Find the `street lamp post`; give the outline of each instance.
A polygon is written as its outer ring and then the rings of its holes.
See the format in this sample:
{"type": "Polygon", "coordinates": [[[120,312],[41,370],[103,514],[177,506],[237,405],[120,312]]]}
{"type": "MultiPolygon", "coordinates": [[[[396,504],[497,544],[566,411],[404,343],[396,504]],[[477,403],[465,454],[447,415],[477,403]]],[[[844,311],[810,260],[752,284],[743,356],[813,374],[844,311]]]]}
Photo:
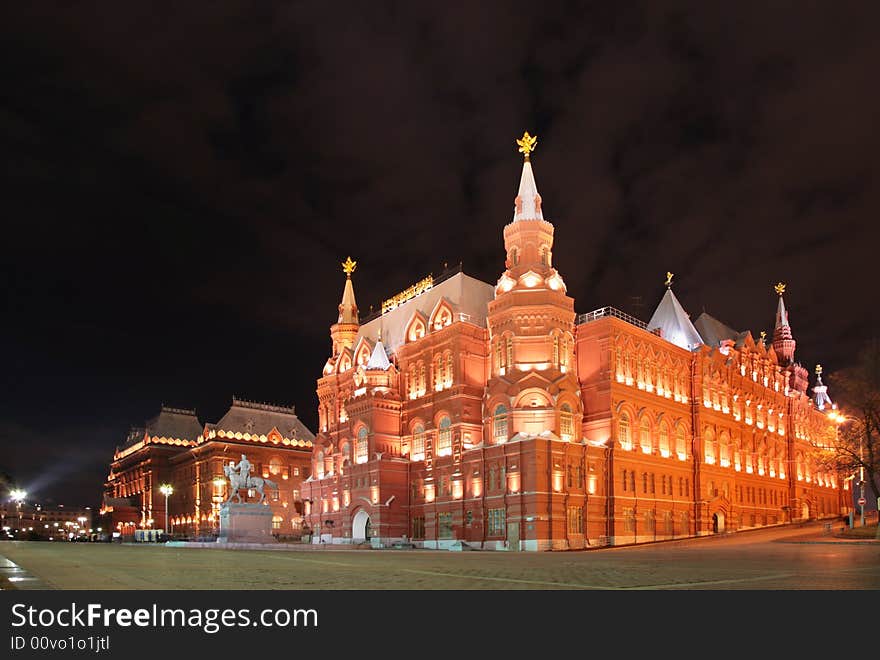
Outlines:
{"type": "Polygon", "coordinates": [[[165,497],[165,524],[164,529],[166,536],[168,533],[168,500],[169,496],[173,493],[173,487],[167,483],[160,486],[160,491],[165,497]]]}
{"type": "MultiPolygon", "coordinates": [[[[863,434],[859,432],[859,483],[860,491],[858,503],[860,508],[860,526],[865,527],[865,488],[864,469],[863,446],[863,434]]],[[[828,414],[837,426],[837,433],[839,439],[839,428],[842,423],[846,421],[858,421],[853,417],[844,415],[837,411],[836,407],[828,414]]]]}
{"type": "Polygon", "coordinates": [[[25,499],[27,494],[24,490],[20,489],[14,489],[10,494],[12,499],[16,502],[19,521],[18,528],[20,532],[22,528],[22,516],[21,509],[22,503],[25,499]]]}

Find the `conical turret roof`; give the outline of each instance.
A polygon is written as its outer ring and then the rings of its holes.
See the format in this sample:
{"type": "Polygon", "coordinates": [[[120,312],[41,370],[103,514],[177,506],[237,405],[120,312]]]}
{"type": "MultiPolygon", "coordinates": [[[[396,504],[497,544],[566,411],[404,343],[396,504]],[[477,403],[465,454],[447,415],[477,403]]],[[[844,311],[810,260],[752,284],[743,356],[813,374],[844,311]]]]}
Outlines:
{"type": "Polygon", "coordinates": [[[671,288],[668,288],[647,325],[647,330],[652,331],[659,328],[661,332],[661,336],[668,341],[688,350],[692,350],[703,343],[702,338],[691,322],[687,314],[673,293],[671,288]]]}
{"type": "Polygon", "coordinates": [[[365,370],[387,370],[390,366],[390,361],[389,361],[380,335],[368,361],[365,366],[365,370]]]}

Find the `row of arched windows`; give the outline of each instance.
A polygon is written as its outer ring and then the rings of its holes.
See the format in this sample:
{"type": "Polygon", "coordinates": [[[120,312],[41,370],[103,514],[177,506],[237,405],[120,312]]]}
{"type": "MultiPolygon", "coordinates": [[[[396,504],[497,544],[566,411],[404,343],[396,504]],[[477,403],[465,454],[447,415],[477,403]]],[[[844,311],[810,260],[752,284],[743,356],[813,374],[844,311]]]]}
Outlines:
{"type": "MultiPolygon", "coordinates": [[[[647,414],[642,414],[637,421],[638,447],[643,453],[649,454],[658,453],[665,458],[675,453],[680,460],[686,460],[687,454],[686,429],[682,423],[677,421],[672,428],[665,420],[661,420],[657,427],[656,439],[654,433],[654,428],[647,414]]],[[[618,442],[621,448],[628,451],[635,449],[632,425],[628,412],[621,412],[618,418],[618,442]]]]}
{"type": "Polygon", "coordinates": [[[687,377],[683,369],[682,365],[651,356],[639,350],[631,343],[624,346],[618,346],[615,351],[615,372],[617,381],[629,385],[635,385],[639,388],[676,401],[687,402],[687,377]]]}
{"type": "MultiPolygon", "coordinates": [[[[444,413],[438,420],[437,431],[437,440],[434,450],[434,455],[439,456],[451,455],[452,451],[452,425],[450,417],[444,413]]],[[[420,422],[416,422],[412,429],[412,438],[410,448],[410,459],[414,461],[424,460],[426,456],[426,445],[427,435],[424,424],[420,422]]]]}
{"type": "MultiPolygon", "coordinates": [[[[451,351],[445,351],[434,356],[431,361],[431,379],[433,391],[440,391],[450,388],[454,381],[454,366],[453,355],[451,351]]],[[[427,373],[425,364],[422,360],[410,365],[406,373],[405,389],[410,400],[426,395],[427,389],[427,373]]]]}

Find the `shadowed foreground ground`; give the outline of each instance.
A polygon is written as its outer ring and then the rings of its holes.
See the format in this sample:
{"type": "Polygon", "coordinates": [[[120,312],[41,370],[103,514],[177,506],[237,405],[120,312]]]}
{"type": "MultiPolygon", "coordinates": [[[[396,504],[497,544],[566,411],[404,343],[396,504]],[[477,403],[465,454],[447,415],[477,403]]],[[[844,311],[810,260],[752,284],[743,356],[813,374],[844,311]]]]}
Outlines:
{"type": "Polygon", "coordinates": [[[32,542],[3,542],[0,553],[35,578],[18,579],[11,587],[29,589],[304,589],[685,589],[880,589],[880,542],[848,541],[824,535],[819,525],[807,528],[774,529],[679,542],[581,552],[532,553],[306,549],[287,551],[239,551],[168,547],[146,544],[133,545],[32,542]]]}

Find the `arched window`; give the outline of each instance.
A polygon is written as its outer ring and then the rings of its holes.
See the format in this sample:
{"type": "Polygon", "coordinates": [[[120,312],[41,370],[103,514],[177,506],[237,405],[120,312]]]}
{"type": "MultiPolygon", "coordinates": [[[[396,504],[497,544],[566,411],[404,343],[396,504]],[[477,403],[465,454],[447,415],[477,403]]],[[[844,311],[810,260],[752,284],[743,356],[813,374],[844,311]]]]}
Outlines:
{"type": "Polygon", "coordinates": [[[546,246],[542,246],[540,250],[540,254],[541,264],[545,266],[550,266],[550,249],[546,246]]]}
{"type": "Polygon", "coordinates": [[[554,334],[552,338],[553,345],[552,346],[552,362],[557,369],[560,365],[560,340],[559,335],[554,334]]]}
{"type": "Polygon", "coordinates": [[[626,450],[632,450],[632,440],[630,431],[630,427],[628,415],[622,412],[618,420],[618,437],[621,447],[626,450]]]}
{"type": "Polygon", "coordinates": [[[506,359],[505,364],[507,368],[512,368],[513,362],[513,339],[509,336],[505,338],[505,347],[506,359]]]}
{"type": "Polygon", "coordinates": [[[355,462],[359,464],[367,462],[368,458],[368,432],[366,427],[361,427],[357,435],[355,454],[355,462]]]}
{"type": "Polygon", "coordinates": [[[508,421],[507,408],[503,405],[498,405],[494,411],[493,420],[493,437],[496,443],[504,443],[508,438],[508,421]]]}
{"type": "Polygon", "coordinates": [[[651,441],[651,428],[650,423],[646,415],[642,415],[640,423],[640,433],[639,440],[642,452],[645,453],[650,454],[652,450],[651,441]]]}
{"type": "Polygon", "coordinates": [[[561,406],[560,413],[560,437],[566,441],[570,441],[574,435],[573,418],[571,407],[566,403],[561,406]]]}
{"type": "Polygon", "coordinates": [[[425,456],[425,430],[423,424],[416,424],[413,430],[413,441],[411,455],[411,459],[415,461],[423,460],[425,456]]]}
{"type": "Polygon", "coordinates": [[[350,450],[351,452],[350,443],[346,440],[342,442],[340,447],[341,451],[341,457],[343,465],[347,461],[351,460],[350,450]]]}
{"type": "Polygon", "coordinates": [[[322,479],[324,476],[324,454],[322,450],[319,450],[315,455],[315,469],[316,475],[318,479],[322,479]]]}
{"type": "Polygon", "coordinates": [[[446,353],[445,367],[446,367],[444,379],[444,387],[447,388],[451,387],[453,382],[453,357],[451,352],[446,353]]]}
{"type": "Polygon", "coordinates": [[[709,428],[704,429],[704,459],[707,464],[712,464],[716,463],[715,437],[713,431],[709,428]]]}
{"type": "Polygon", "coordinates": [[[686,437],[684,426],[681,424],[676,425],[676,454],[680,460],[685,460],[687,456],[686,437]]]}
{"type": "Polygon", "coordinates": [[[670,456],[669,435],[668,427],[665,421],[660,423],[659,432],[659,449],[661,456],[666,457],[670,456]]]}
{"type": "Polygon", "coordinates": [[[440,420],[438,426],[437,456],[441,456],[450,455],[452,452],[452,438],[451,421],[449,417],[444,415],[440,420]]]}
{"type": "Polygon", "coordinates": [[[719,457],[721,467],[730,467],[730,440],[728,435],[726,432],[722,432],[720,436],[719,457]]]}

